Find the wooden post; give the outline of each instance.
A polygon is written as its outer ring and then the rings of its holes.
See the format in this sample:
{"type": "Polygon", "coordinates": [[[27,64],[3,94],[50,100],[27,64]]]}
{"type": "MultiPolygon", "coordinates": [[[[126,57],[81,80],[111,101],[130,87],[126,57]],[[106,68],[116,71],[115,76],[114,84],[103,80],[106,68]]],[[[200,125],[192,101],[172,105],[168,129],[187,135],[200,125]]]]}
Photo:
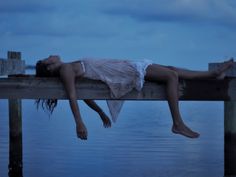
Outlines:
{"type": "MultiPolygon", "coordinates": [[[[225,101],[224,104],[224,176],[227,177],[235,177],[236,175],[236,101],[231,99],[229,100],[231,101],[225,101]]],[[[234,63],[233,67],[229,69],[226,73],[226,76],[231,77],[236,77],[236,63],[234,63]]],[[[220,68],[221,63],[210,63],[209,66],[209,70],[213,70],[218,68],[219,66],[220,68]]],[[[231,89],[228,90],[228,94],[231,98],[232,97],[236,95],[235,90],[231,89]]]]}
{"type": "MultiPolygon", "coordinates": [[[[22,162],[22,119],[21,104],[21,100],[19,99],[9,99],[9,139],[10,137],[9,144],[9,173],[9,177],[22,177],[23,175],[22,171],[23,167],[22,162]]],[[[19,52],[8,52],[8,60],[15,59],[21,60],[21,53],[19,52]]]]}
{"type": "Polygon", "coordinates": [[[224,138],[225,138],[224,150],[225,156],[224,160],[225,164],[225,177],[232,176],[236,176],[236,101],[226,101],[228,102],[224,102],[224,128],[225,134],[224,138]]]}

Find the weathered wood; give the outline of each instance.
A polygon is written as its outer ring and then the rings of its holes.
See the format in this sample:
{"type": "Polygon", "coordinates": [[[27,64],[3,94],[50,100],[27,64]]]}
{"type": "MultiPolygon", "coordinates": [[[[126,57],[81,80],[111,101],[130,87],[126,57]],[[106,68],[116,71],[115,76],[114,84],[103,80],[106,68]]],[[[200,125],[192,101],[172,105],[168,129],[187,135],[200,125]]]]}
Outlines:
{"type": "MultiPolygon", "coordinates": [[[[21,111],[22,113],[21,106],[21,100],[19,99],[9,99],[9,136],[10,140],[9,147],[9,176],[19,176],[19,177],[23,176],[22,170],[23,166],[22,161],[22,116],[21,111]]],[[[8,60],[11,61],[12,59],[17,60],[21,60],[21,53],[19,52],[8,52],[8,60]]],[[[21,71],[22,74],[25,71],[21,71]]]]}
{"type": "Polygon", "coordinates": [[[224,150],[225,158],[224,162],[225,168],[225,176],[234,175],[236,176],[236,134],[236,101],[227,101],[229,102],[224,102],[224,134],[225,132],[224,139],[225,143],[224,144],[224,150]]]}
{"type": "MultiPolygon", "coordinates": [[[[225,177],[236,176],[236,126],[236,102],[235,100],[233,101],[225,101],[224,104],[224,170],[225,168],[224,173],[225,177]]],[[[227,69],[226,75],[229,76],[236,77],[236,63],[234,63],[234,66],[228,70],[227,69]]],[[[228,86],[229,87],[228,94],[231,95],[235,95],[236,93],[235,85],[232,81],[228,86]]],[[[209,69],[210,71],[216,69],[221,66],[222,63],[212,63],[210,64],[209,65],[209,69]]]]}
{"type": "Polygon", "coordinates": [[[25,69],[25,61],[21,60],[14,59],[8,60],[4,59],[0,59],[0,76],[6,75],[19,74],[23,73],[25,69]]]}
{"type": "MultiPolygon", "coordinates": [[[[29,99],[44,98],[48,98],[67,99],[67,97],[63,86],[60,80],[56,78],[37,78],[32,77],[28,78],[4,78],[0,79],[0,98],[20,98],[29,99]]],[[[111,99],[110,91],[106,84],[100,81],[82,79],[77,81],[76,86],[78,99],[111,99]]],[[[134,91],[121,99],[129,99],[137,99],[157,97],[160,99],[164,99],[165,98],[163,85],[159,85],[152,83],[147,83],[144,87],[145,91],[150,84],[151,86],[149,92],[140,92],[134,91]]]]}
{"type": "MultiPolygon", "coordinates": [[[[16,77],[12,78],[4,78],[0,79],[0,98],[4,99],[9,98],[35,99],[40,98],[48,98],[67,99],[67,97],[62,84],[59,79],[55,78],[47,78],[25,77],[21,77],[17,78],[16,77]]],[[[180,96],[180,100],[224,100],[229,101],[236,100],[236,79],[232,78],[221,80],[184,80],[180,82],[179,90],[180,96]]],[[[77,93],[78,99],[112,99],[107,85],[100,81],[81,79],[76,82],[77,93]]],[[[160,83],[156,83],[146,82],[141,92],[134,90],[129,93],[121,98],[119,99],[128,100],[166,100],[165,88],[165,84],[160,83]]]]}
{"type": "Polygon", "coordinates": [[[21,177],[23,176],[22,167],[23,169],[22,155],[23,157],[22,137],[22,121],[21,104],[21,100],[19,99],[10,99],[9,102],[9,148],[9,167],[8,165],[9,171],[9,177],[13,177],[18,176],[16,177],[21,177]]]}

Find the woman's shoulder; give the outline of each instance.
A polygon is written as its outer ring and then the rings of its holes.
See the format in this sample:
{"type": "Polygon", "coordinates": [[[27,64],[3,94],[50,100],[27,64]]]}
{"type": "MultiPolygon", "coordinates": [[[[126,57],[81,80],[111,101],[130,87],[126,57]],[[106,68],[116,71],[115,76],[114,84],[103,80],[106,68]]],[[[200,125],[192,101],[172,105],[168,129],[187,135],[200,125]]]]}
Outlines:
{"type": "Polygon", "coordinates": [[[60,71],[61,75],[62,73],[71,72],[73,68],[72,63],[62,63],[60,67],[60,71]]]}
{"type": "Polygon", "coordinates": [[[61,66],[60,72],[61,74],[65,74],[70,73],[70,74],[75,76],[76,77],[80,77],[84,74],[85,70],[84,72],[83,62],[81,60],[77,60],[77,61],[67,63],[63,63],[61,66]]]}

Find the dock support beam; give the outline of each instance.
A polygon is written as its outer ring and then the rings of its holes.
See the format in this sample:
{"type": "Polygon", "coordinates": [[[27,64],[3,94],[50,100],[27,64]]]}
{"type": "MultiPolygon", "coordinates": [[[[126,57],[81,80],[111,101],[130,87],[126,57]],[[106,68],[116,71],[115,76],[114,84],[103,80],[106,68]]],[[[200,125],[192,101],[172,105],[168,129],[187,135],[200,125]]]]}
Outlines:
{"type": "MultiPolygon", "coordinates": [[[[9,171],[9,177],[22,177],[23,175],[22,168],[23,170],[22,155],[22,119],[21,100],[19,99],[9,99],[9,142],[9,167],[8,165],[9,171]]],[[[21,60],[21,53],[19,52],[8,52],[8,60],[15,59],[21,60]]]]}
{"type": "MultiPolygon", "coordinates": [[[[10,140],[9,144],[9,177],[23,177],[22,171],[23,167],[22,162],[22,125],[21,100],[16,98],[26,99],[47,98],[67,99],[67,97],[61,83],[58,79],[52,78],[43,79],[35,78],[22,79],[16,78],[8,78],[6,82],[5,78],[1,79],[0,96],[1,99],[9,99],[9,136],[10,140]]],[[[236,72],[236,63],[234,63],[234,67],[232,67],[231,71],[227,72],[227,76],[233,77],[222,81],[214,80],[205,81],[197,80],[192,81],[190,80],[185,80],[180,86],[182,96],[179,98],[186,100],[205,100],[226,101],[224,106],[225,110],[225,118],[224,116],[225,124],[224,131],[225,143],[224,149],[225,155],[225,177],[236,177],[236,152],[236,72]]],[[[88,99],[88,94],[91,99],[110,99],[110,92],[108,87],[103,83],[96,81],[86,81],[84,80],[82,84],[78,84],[77,88],[79,99],[88,99]]],[[[140,92],[133,91],[123,98],[121,99],[137,100],[135,99],[146,100],[166,100],[166,97],[163,85],[150,83],[145,83],[143,90],[140,92]]],[[[25,65],[23,61],[18,64],[17,60],[21,60],[21,52],[8,52],[8,60],[6,63],[5,59],[0,59],[0,65],[4,66],[6,67],[0,68],[0,75],[15,74],[24,74],[25,65]],[[14,58],[17,62],[13,61],[14,58]]],[[[209,65],[209,70],[217,68],[221,63],[213,63],[209,65]]]]}
{"type": "Polygon", "coordinates": [[[224,147],[224,151],[225,173],[225,177],[227,177],[236,176],[236,133],[236,101],[226,101],[228,102],[224,102],[224,136],[225,140],[224,147]]]}

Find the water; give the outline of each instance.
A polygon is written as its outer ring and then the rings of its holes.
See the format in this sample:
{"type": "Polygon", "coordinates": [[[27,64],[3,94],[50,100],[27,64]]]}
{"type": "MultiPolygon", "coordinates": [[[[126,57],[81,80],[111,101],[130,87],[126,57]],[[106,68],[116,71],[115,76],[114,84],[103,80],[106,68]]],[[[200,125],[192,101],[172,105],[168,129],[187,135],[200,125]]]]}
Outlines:
{"type": "MultiPolygon", "coordinates": [[[[103,128],[98,116],[84,104],[80,103],[82,113],[89,132],[89,136],[87,141],[82,141],[76,138],[74,122],[68,105],[66,101],[61,101],[58,106],[53,115],[49,118],[46,113],[41,110],[37,111],[32,101],[23,101],[23,173],[24,177],[62,177],[66,176],[71,177],[169,177],[222,177],[224,173],[223,134],[223,104],[219,102],[181,102],[181,112],[187,124],[195,130],[201,132],[201,137],[195,140],[186,138],[179,135],[175,135],[170,132],[171,124],[171,118],[166,102],[132,102],[126,102],[118,119],[118,123],[113,124],[112,128],[108,129],[103,128]]],[[[0,100],[0,177],[8,177],[8,119],[7,104],[6,100],[0,100]]],[[[97,102],[108,112],[105,101],[97,102]]]]}

